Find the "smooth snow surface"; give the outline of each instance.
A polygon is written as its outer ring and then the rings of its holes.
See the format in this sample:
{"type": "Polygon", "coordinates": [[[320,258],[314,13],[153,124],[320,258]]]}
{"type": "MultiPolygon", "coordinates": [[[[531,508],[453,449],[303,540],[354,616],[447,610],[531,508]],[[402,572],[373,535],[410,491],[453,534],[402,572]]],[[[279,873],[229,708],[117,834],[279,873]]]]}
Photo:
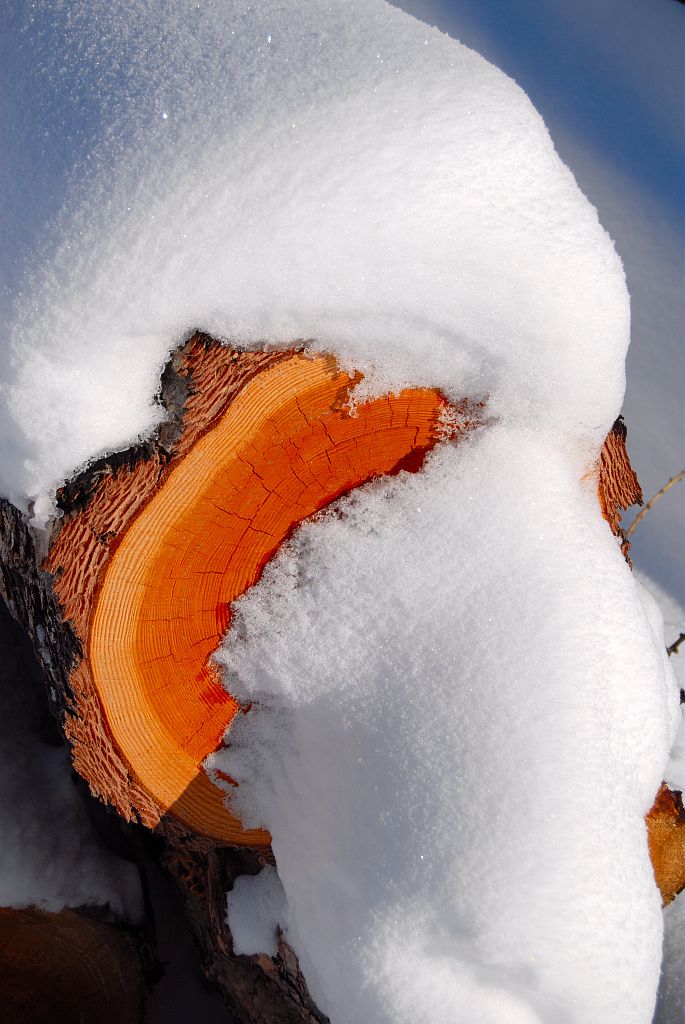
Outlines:
{"type": "Polygon", "coordinates": [[[220,766],[239,777],[243,813],[271,830],[287,903],[282,921],[316,999],[336,1024],[504,1024],[647,1024],[654,1006],[662,925],[642,820],[657,791],[675,727],[678,696],[665,658],[659,611],[625,565],[598,508],[592,469],[622,399],[630,310],[620,260],[523,92],[479,56],[378,0],[244,3],[74,2],[25,4],[25,23],[4,63],[18,120],[39,126],[2,176],[10,195],[3,308],[0,485],[42,523],[51,514],[53,489],[82,462],[152,429],[161,412],[152,399],[167,352],[195,327],[253,346],[304,340],[366,374],[366,393],[412,384],[441,386],[449,396],[486,396],[493,423],[456,449],[445,445],[418,476],[373,485],[301,531],[242,603],[225,654],[227,687],[258,702],[234,730],[220,766]]]}
{"type": "MultiPolygon", "coordinates": [[[[628,428],[628,451],[647,500],[685,466],[683,428],[685,421],[685,346],[682,339],[685,320],[684,257],[683,221],[674,210],[662,208],[647,189],[640,191],[626,176],[623,168],[611,165],[573,138],[562,137],[566,149],[575,157],[572,166],[582,187],[598,206],[603,225],[609,230],[624,263],[631,300],[631,342],[626,360],[627,390],[622,409],[628,428]]],[[[633,546],[631,556],[636,567],[643,567],[681,606],[685,601],[685,534],[683,518],[685,484],[680,483],[652,508],[631,539],[633,546]]],[[[682,119],[677,115],[677,146],[682,149],[682,119]]],[[[685,626],[685,620],[681,617],[674,636],[685,626]]],[[[680,90],[682,69],[674,89],[680,90]]],[[[628,523],[635,510],[624,517],[628,523]]]]}

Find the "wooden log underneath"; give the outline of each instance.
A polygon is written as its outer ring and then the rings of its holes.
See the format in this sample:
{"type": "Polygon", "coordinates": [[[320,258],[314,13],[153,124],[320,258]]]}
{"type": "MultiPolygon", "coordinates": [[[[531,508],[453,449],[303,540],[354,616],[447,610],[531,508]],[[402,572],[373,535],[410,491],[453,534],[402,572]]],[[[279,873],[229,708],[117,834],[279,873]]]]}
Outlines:
{"type": "Polygon", "coordinates": [[[479,408],[450,409],[437,391],[415,389],[348,409],[349,394],[357,379],[342,373],[331,358],[310,359],[298,352],[239,353],[198,334],[175,354],[163,377],[161,397],[170,419],[151,441],[99,462],[65,486],[58,496],[61,512],[40,565],[32,536],[21,516],[5,502],[0,510],[3,591],[12,612],[28,629],[45,670],[52,707],[72,745],[73,763],[97,797],[114,807],[124,821],[145,823],[164,841],[163,861],[181,889],[189,922],[202,948],[205,967],[240,1021],[323,1021],[308,995],[294,956],[283,942],[277,958],[234,956],[225,917],[225,896],[236,874],[271,860],[267,833],[245,833],[203,771],[201,760],[221,743],[222,734],[237,706],[220,686],[208,659],[228,624],[228,604],[258,578],[263,567],[300,521],[373,476],[420,468],[426,453],[443,435],[473,428],[479,408]],[[263,852],[250,854],[226,848],[237,842],[263,852]]]}
{"type": "MultiPolygon", "coordinates": [[[[224,844],[268,847],[269,835],[259,831],[246,831],[225,806],[225,794],[208,779],[202,761],[216,749],[239,706],[222,687],[210,658],[229,624],[230,604],[258,580],[264,566],[300,523],[349,491],[375,477],[418,468],[446,428],[447,403],[436,390],[412,389],[349,408],[349,394],[356,381],[326,357],[309,358],[299,352],[239,353],[197,336],[176,357],[175,372],[189,387],[173,443],[162,450],[159,444],[130,454],[122,464],[100,468],[59,495],[64,514],[44,562],[63,616],[76,634],[80,650],[67,676],[74,707],[64,719],[76,766],[95,792],[129,821],[137,817],[151,828],[172,820],[193,833],[224,844]]],[[[451,414],[452,434],[470,427],[465,408],[459,421],[451,414]]]]}
{"type": "Polygon", "coordinates": [[[54,914],[34,908],[0,908],[0,1019],[6,1024],[138,1024],[143,1020],[144,993],[143,976],[135,945],[121,929],[69,909],[54,914]]]}

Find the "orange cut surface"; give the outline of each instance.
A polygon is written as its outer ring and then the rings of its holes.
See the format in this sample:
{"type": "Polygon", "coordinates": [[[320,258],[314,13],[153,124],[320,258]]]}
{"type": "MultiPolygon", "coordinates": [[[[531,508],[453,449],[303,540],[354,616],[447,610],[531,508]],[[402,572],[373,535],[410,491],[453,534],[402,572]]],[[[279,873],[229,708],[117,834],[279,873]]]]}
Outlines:
{"type": "Polygon", "coordinates": [[[231,603],[259,580],[262,569],[298,524],[352,489],[376,476],[419,467],[427,450],[436,443],[445,400],[436,390],[414,389],[361,404],[351,415],[345,404],[354,381],[338,369],[333,359],[295,354],[263,371],[246,385],[219,420],[178,463],[125,532],[104,573],[90,625],[88,653],[93,679],[111,732],[132,771],[163,811],[168,811],[193,831],[230,844],[265,845],[270,841],[267,832],[245,830],[225,806],[225,794],[210,781],[202,767],[203,758],[218,748],[238,706],[222,686],[210,659],[229,624],[231,603]]]}

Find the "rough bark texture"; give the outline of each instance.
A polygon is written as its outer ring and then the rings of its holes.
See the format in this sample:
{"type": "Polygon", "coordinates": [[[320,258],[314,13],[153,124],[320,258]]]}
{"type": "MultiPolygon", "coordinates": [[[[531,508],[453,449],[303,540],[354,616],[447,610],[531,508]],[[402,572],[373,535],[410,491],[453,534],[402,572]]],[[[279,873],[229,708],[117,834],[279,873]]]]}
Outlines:
{"type": "Polygon", "coordinates": [[[72,706],[64,721],[76,768],[97,795],[126,819],[163,829],[169,813],[194,833],[232,844],[269,845],[264,832],[245,833],[199,765],[217,748],[238,706],[224,691],[210,660],[228,624],[230,603],[255,581],[280,544],[301,521],[372,476],[419,468],[427,451],[447,429],[466,429],[468,416],[454,409],[451,428],[439,418],[448,405],[436,390],[415,389],[358,405],[354,416],[345,407],[354,379],[340,371],[332,358],[308,359],[294,352],[240,353],[197,335],[176,354],[164,377],[162,399],[172,416],[158,436],[146,444],[98,464],[62,489],[57,498],[64,516],[55,527],[43,565],[77,644],[67,683],[72,706]]]}
{"type": "Polygon", "coordinates": [[[226,895],[239,875],[257,873],[269,856],[254,851],[222,848],[200,849],[191,844],[169,848],[161,861],[178,886],[187,919],[203,953],[203,966],[206,976],[222,993],[236,1020],[244,1024],[267,1022],[271,1024],[325,1024],[328,1020],[313,1003],[293,951],[280,937],[278,955],[274,958],[265,955],[243,956],[234,953],[229,929],[225,923],[226,895]]]}
{"type": "Polygon", "coordinates": [[[68,680],[62,681],[61,691],[68,699],[64,730],[72,746],[74,767],[88,782],[95,796],[114,806],[125,821],[138,820],[152,829],[160,824],[161,810],[137,781],[113,739],[93,683],[88,659],[81,656],[87,637],[93,602],[103,569],[128,523],[151,497],[174,466],[223,411],[237,391],[260,370],[284,357],[281,353],[239,353],[197,335],[172,358],[163,378],[161,400],[170,417],[155,438],[147,443],[100,461],[67,485],[58,494],[58,503],[63,515],[56,528],[43,568],[53,576],[53,589],[74,639],[74,651],[68,665],[68,680]]]}
{"type": "Polygon", "coordinates": [[[621,550],[629,565],[633,565],[628,555],[630,544],[621,526],[621,512],[636,504],[641,505],[643,500],[642,490],[630,462],[626,446],[627,430],[623,417],[619,415],[605,441],[600,457],[598,481],[598,496],[602,513],[614,533],[621,540],[621,550]]]}

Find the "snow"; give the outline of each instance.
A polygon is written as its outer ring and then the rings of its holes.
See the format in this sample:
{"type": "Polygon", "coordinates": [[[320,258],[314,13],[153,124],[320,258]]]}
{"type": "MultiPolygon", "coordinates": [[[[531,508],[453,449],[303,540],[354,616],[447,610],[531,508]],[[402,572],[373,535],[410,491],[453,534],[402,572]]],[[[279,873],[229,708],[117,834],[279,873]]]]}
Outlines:
{"type": "MultiPolygon", "coordinates": [[[[681,896],[664,909],[664,939],[661,975],[653,1024],[682,1024],[685,1012],[685,986],[683,982],[683,964],[685,960],[685,904],[681,896]]],[[[662,588],[645,574],[638,571],[638,578],[651,593],[661,609],[668,644],[674,641],[682,630],[685,619],[685,609],[662,588]]],[[[682,792],[685,788],[685,764],[684,757],[685,735],[685,723],[681,715],[680,724],[663,777],[670,788],[682,792]]],[[[671,656],[670,660],[679,687],[685,687],[685,658],[682,647],[678,654],[671,656]]]]}
{"type": "Polygon", "coordinates": [[[273,866],[265,865],[257,876],[239,875],[227,897],[227,919],[231,933],[234,953],[248,955],[262,952],[275,957],[278,952],[278,941],[277,930],[286,913],[284,890],[277,871],[273,866]]]}
{"type": "MultiPolygon", "coordinates": [[[[623,261],[631,300],[631,342],[626,361],[627,390],[622,409],[629,429],[628,449],[646,496],[652,496],[683,464],[683,418],[685,373],[684,320],[683,116],[685,103],[682,85],[685,56],[682,7],[675,3],[644,4],[639,0],[584,0],[571,6],[561,0],[525,0],[505,6],[481,0],[403,0],[402,7],[472,46],[518,81],[543,115],[558,151],[597,210],[623,261]]],[[[671,595],[679,607],[674,616],[664,611],[670,643],[685,626],[685,540],[682,490],[675,489],[650,512],[633,538],[633,565],[650,574],[644,585],[671,595]]],[[[682,910],[665,914],[667,933],[655,1024],[682,1023],[685,952],[682,910]],[[677,942],[668,940],[675,921],[680,930],[677,942]]],[[[665,776],[670,785],[684,789],[682,723],[665,776]]],[[[682,683],[683,653],[671,662],[682,683]]]]}
{"type": "Polygon", "coordinates": [[[642,822],[662,778],[679,713],[657,606],[626,566],[598,508],[592,468],[622,400],[630,308],[621,263],[524,92],[481,57],[378,0],[244,3],[133,2],[123,11],[97,0],[18,7],[19,31],[4,63],[16,115],[37,127],[1,173],[11,201],[2,302],[0,488],[42,524],[51,516],[55,487],[86,461],[150,432],[163,414],[153,398],[167,353],[195,327],[254,348],[302,340],[366,374],[359,397],[411,384],[441,386],[448,396],[486,396],[492,423],[458,447],[444,444],[419,475],[371,485],[301,530],[236,609],[239,622],[222,653],[228,689],[257,701],[213,762],[240,779],[239,800],[245,818],[270,829],[285,899],[252,922],[248,904],[275,880],[238,881],[227,911],[242,948],[273,949],[276,918],[297,953],[314,996],[335,1024],[480,1021],[644,1024],[653,1013],[663,928],[642,822]],[[35,88],[28,88],[24,67],[37,69],[35,88]]]}
{"type": "MultiPolygon", "coordinates": [[[[673,643],[684,629],[685,621],[685,609],[649,576],[638,569],[636,574],[638,579],[651,594],[659,606],[663,620],[667,645],[673,643]]],[[[685,790],[685,770],[683,744],[685,722],[681,719],[680,726],[676,735],[667,766],[664,771],[664,779],[671,789],[685,790]]],[[[682,646],[677,653],[671,656],[670,661],[678,688],[685,688],[685,658],[682,646]]]]}
{"type": "MultiPolygon", "coordinates": [[[[683,440],[685,374],[683,260],[684,247],[682,217],[656,200],[649,189],[638,190],[621,168],[614,167],[586,147],[582,152],[575,140],[563,140],[574,155],[573,169],[584,190],[598,206],[602,222],[610,233],[623,259],[631,298],[631,342],[626,360],[627,388],[622,410],[628,426],[628,451],[647,500],[684,467],[683,440]]],[[[679,484],[654,506],[633,536],[633,560],[681,605],[685,604],[685,532],[683,528],[683,484],[679,484]]],[[[682,115],[677,122],[677,146],[681,147],[682,115]]],[[[673,638],[685,627],[682,617],[673,638]]]]}
{"type": "MultiPolygon", "coordinates": [[[[682,6],[672,2],[645,4],[642,0],[581,0],[571,5],[562,0],[523,0],[507,5],[484,0],[403,0],[402,7],[472,46],[521,84],[545,119],[557,149],[597,211],[623,260],[631,301],[631,342],[626,361],[627,388],[622,410],[628,423],[630,456],[646,495],[654,494],[683,464],[683,414],[685,392],[684,303],[683,131],[685,96],[682,89],[685,55],[682,6]]],[[[654,509],[635,537],[634,560],[681,603],[685,603],[685,536],[682,525],[682,493],[674,492],[654,509]]]]}

